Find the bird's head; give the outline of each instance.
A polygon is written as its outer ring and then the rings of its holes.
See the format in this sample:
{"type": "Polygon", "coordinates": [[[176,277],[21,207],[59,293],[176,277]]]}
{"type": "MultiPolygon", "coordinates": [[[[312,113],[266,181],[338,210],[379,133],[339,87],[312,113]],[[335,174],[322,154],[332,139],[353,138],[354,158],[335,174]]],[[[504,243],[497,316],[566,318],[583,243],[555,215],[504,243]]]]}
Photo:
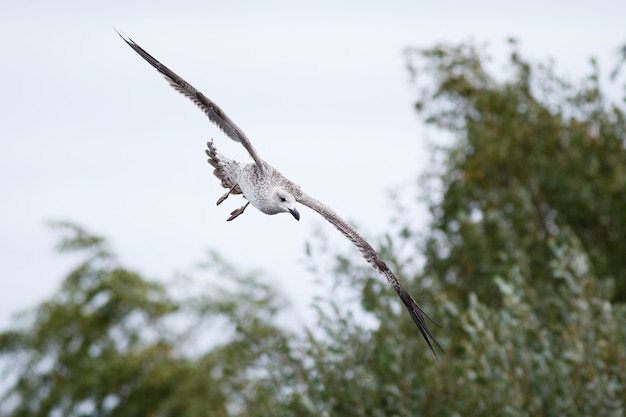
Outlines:
{"type": "Polygon", "coordinates": [[[300,215],[296,208],[296,200],[293,195],[282,188],[277,188],[272,196],[272,202],[278,212],[288,212],[297,220],[299,220],[300,215]]]}

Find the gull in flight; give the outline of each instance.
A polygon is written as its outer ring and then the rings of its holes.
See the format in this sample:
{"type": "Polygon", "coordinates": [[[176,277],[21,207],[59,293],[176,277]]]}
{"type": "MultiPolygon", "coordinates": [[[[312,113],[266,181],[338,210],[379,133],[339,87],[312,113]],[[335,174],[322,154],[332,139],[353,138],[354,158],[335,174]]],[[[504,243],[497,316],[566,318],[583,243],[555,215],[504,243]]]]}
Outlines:
{"type": "Polygon", "coordinates": [[[443,351],[440,345],[434,338],[426,322],[426,318],[436,324],[421,308],[401,284],[388,266],[378,255],[370,244],[351,226],[330,208],[302,191],[300,187],[285,177],[260,157],[243,131],[210,99],[148,53],[131,39],[118,33],[132,49],[162,74],[172,87],[195,103],[226,136],[242,145],[250,155],[254,163],[245,164],[229,159],[218,153],[212,141],[208,142],[206,153],[209,157],[208,162],[214,167],[214,175],[221,181],[221,185],[228,190],[217,202],[219,206],[230,194],[242,194],[247,201],[244,206],[233,211],[227,220],[230,221],[241,215],[249,204],[266,214],[290,213],[297,221],[301,217],[295,205],[297,202],[317,212],[334,226],[354,244],[368,263],[386,278],[393,287],[404,304],[432,352],[437,357],[433,344],[443,351]]]}

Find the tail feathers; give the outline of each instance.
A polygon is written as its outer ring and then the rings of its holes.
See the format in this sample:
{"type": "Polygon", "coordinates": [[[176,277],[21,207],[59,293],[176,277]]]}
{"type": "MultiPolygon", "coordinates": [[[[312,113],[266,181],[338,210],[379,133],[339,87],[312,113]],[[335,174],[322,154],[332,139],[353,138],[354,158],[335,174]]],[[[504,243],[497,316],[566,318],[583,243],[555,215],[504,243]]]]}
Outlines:
{"type": "Polygon", "coordinates": [[[224,167],[224,163],[229,161],[218,153],[218,152],[212,141],[207,142],[207,150],[204,150],[208,157],[208,162],[214,169],[213,174],[220,180],[223,187],[228,189],[232,189],[231,194],[240,194],[242,193],[238,186],[236,186],[236,183],[229,178],[224,167]]]}

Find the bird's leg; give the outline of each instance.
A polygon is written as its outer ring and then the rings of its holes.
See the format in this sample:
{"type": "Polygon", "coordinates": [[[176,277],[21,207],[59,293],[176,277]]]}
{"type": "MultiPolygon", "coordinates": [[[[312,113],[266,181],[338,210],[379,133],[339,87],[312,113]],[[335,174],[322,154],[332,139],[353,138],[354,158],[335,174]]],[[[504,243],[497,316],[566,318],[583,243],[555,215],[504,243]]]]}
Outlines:
{"type": "Polygon", "coordinates": [[[227,220],[227,221],[231,221],[243,213],[246,208],[250,203],[248,201],[245,205],[233,211],[230,216],[227,220]]]}
{"type": "Polygon", "coordinates": [[[229,191],[219,198],[216,204],[218,205],[220,204],[230,195],[237,185],[235,183],[229,190],[229,191]]]}

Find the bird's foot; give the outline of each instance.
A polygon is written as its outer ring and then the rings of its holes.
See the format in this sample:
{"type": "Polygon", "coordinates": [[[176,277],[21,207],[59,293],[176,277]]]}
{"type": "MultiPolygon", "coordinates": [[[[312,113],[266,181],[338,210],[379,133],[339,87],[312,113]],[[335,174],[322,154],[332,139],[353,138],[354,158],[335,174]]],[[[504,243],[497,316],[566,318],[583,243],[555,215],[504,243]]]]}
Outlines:
{"type": "Polygon", "coordinates": [[[233,220],[240,215],[243,214],[244,211],[249,204],[249,202],[248,201],[245,205],[231,212],[230,216],[227,220],[227,221],[231,221],[233,220]]]}
{"type": "Polygon", "coordinates": [[[231,193],[232,193],[236,186],[237,185],[233,185],[229,190],[229,191],[219,198],[216,204],[219,205],[225,200],[226,200],[231,193]]]}
{"type": "Polygon", "coordinates": [[[230,191],[229,191],[218,199],[216,204],[219,205],[225,200],[226,200],[230,193],[230,191]]]}

